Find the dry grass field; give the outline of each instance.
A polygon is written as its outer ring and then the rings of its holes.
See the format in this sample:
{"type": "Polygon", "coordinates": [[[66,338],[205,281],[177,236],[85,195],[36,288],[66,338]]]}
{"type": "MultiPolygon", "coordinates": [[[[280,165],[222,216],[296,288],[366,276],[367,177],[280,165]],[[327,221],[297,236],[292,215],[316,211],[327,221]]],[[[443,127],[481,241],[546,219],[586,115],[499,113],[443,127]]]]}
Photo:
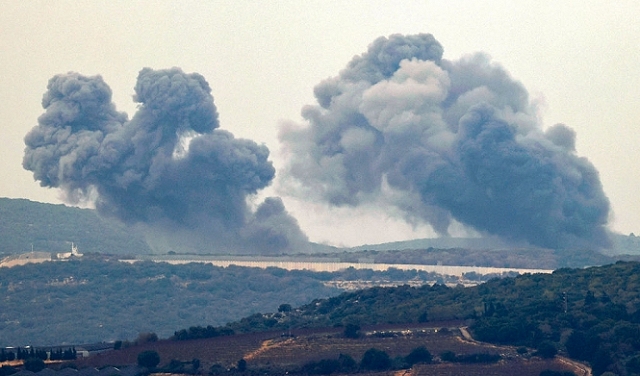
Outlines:
{"type": "Polygon", "coordinates": [[[373,373],[358,373],[362,375],[400,375],[503,376],[511,375],[538,376],[542,370],[571,371],[580,376],[586,376],[585,371],[559,358],[546,360],[530,356],[520,356],[512,347],[501,347],[465,340],[457,329],[441,330],[442,326],[426,323],[369,328],[363,328],[361,337],[355,339],[345,338],[340,328],[294,330],[291,334],[278,332],[266,332],[188,341],[160,341],[108,352],[77,361],[78,368],[88,366],[100,368],[109,365],[128,365],[136,363],[137,354],[145,350],[154,350],[159,353],[162,365],[174,359],[182,361],[201,360],[201,372],[206,374],[212,365],[219,364],[227,368],[234,367],[241,358],[246,360],[248,369],[277,373],[287,370],[298,369],[306,363],[323,359],[337,359],[340,354],[348,354],[358,362],[367,349],[374,348],[387,352],[391,358],[405,356],[417,347],[424,346],[433,354],[436,360],[433,364],[419,364],[408,370],[373,373]],[[439,355],[446,351],[451,351],[457,354],[488,353],[502,355],[502,361],[490,364],[457,364],[437,361],[439,355]]]}

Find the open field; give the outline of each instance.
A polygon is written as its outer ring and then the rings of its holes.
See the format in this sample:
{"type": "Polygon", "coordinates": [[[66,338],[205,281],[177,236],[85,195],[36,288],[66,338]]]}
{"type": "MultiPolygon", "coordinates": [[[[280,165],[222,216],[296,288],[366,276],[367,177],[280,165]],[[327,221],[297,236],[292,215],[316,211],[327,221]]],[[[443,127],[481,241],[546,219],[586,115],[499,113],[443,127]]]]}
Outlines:
{"type": "MultiPolygon", "coordinates": [[[[184,361],[201,360],[201,372],[206,373],[212,365],[219,364],[226,368],[234,367],[240,359],[246,359],[248,369],[277,373],[298,369],[307,363],[324,359],[337,359],[340,354],[348,354],[358,362],[367,349],[374,348],[387,352],[391,358],[407,356],[414,348],[425,346],[434,356],[436,363],[415,365],[411,370],[375,373],[380,375],[465,375],[500,376],[505,375],[538,376],[541,370],[572,371],[581,376],[586,374],[574,364],[560,359],[545,360],[529,355],[521,356],[511,347],[500,347],[464,339],[454,323],[425,323],[363,328],[361,337],[355,339],[345,338],[341,328],[331,328],[295,330],[290,333],[272,332],[255,333],[188,341],[161,341],[109,352],[76,361],[79,367],[91,366],[99,368],[108,365],[122,365],[135,364],[137,355],[144,350],[156,350],[161,356],[161,366],[173,359],[184,361]],[[458,364],[438,361],[438,356],[447,350],[460,355],[477,353],[500,354],[503,359],[497,363],[487,364],[458,364]],[[448,329],[442,330],[447,325],[448,329]]],[[[365,375],[374,373],[359,373],[365,375]]]]}

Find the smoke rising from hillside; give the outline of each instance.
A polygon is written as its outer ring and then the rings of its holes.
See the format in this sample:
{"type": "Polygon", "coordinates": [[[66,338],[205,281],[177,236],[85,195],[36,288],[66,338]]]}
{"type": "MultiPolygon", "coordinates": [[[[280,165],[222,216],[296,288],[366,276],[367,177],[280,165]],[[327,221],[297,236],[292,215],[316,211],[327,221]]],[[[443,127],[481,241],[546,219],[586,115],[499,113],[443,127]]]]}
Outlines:
{"type": "Polygon", "coordinates": [[[69,202],[93,200],[100,213],[116,217],[128,223],[143,224],[153,246],[173,249],[164,242],[180,243],[194,249],[206,251],[223,251],[277,253],[284,251],[302,251],[309,245],[295,219],[288,214],[279,198],[267,198],[253,213],[247,202],[247,198],[269,185],[275,174],[267,147],[245,139],[237,139],[229,132],[219,129],[218,115],[208,83],[200,74],[185,74],[178,68],[158,71],[146,68],[139,72],[134,99],[140,106],[130,121],[125,113],[118,112],[111,100],[111,90],[100,76],[88,77],[75,73],[57,75],[50,80],[42,102],[45,111],[34,128],[25,137],[26,148],[23,163],[24,168],[31,171],[42,186],[62,188],[69,202]]]}
{"type": "Polygon", "coordinates": [[[364,54],[355,57],[339,75],[322,81],[314,89],[317,104],[303,107],[304,125],[286,124],[279,134],[288,163],[285,172],[284,187],[288,192],[338,206],[355,206],[366,203],[390,203],[402,211],[407,221],[427,223],[441,235],[447,235],[451,222],[455,220],[480,232],[538,246],[556,248],[608,247],[606,227],[609,211],[609,202],[602,189],[597,169],[586,159],[575,154],[575,131],[561,124],[543,130],[525,88],[485,54],[474,54],[455,61],[442,59],[443,48],[430,34],[408,36],[396,35],[375,40],[364,54]]]}

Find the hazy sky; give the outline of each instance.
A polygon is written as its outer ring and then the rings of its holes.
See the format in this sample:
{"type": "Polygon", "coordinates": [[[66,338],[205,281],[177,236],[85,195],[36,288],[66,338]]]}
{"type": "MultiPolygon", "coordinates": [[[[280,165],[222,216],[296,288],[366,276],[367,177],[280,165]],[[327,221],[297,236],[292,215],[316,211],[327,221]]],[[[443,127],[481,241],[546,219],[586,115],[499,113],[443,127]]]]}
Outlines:
{"type": "Polygon", "coordinates": [[[73,71],[88,75],[100,74],[111,88],[118,109],[132,115],[137,107],[131,98],[138,73],[144,66],[156,69],[179,67],[186,72],[198,72],[208,80],[220,115],[220,127],[236,135],[267,145],[276,168],[276,183],[261,195],[279,195],[311,240],[341,245],[351,245],[434,236],[427,226],[412,227],[396,218],[391,208],[330,209],[322,205],[284,196],[278,190],[277,169],[284,164],[279,155],[278,130],[285,121],[302,122],[301,107],[315,103],[313,89],[321,80],[338,75],[354,55],[362,54],[377,37],[395,34],[431,33],[444,46],[444,58],[453,60],[480,50],[488,54],[526,87],[534,102],[538,102],[543,126],[564,123],[577,132],[577,154],[589,159],[599,171],[604,189],[612,204],[611,229],[624,233],[640,233],[640,195],[636,193],[640,185],[637,163],[640,156],[640,56],[640,3],[634,0],[613,2],[605,1],[320,1],[121,1],[99,2],[58,1],[0,1],[0,118],[3,126],[0,135],[0,196],[55,203],[61,203],[57,190],[41,188],[30,172],[23,170],[24,136],[36,123],[42,111],[41,100],[49,79],[56,74],[73,71]]]}

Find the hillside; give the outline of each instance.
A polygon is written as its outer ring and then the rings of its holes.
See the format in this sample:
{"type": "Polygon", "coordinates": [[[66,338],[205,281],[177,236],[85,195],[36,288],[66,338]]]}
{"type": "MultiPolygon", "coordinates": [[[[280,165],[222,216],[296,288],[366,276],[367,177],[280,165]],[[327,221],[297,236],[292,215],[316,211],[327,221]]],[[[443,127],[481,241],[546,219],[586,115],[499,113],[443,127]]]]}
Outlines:
{"type": "Polygon", "coordinates": [[[161,341],[144,343],[75,362],[79,368],[90,367],[101,369],[109,365],[125,366],[135,364],[137,355],[144,351],[154,351],[159,354],[161,371],[176,373],[191,372],[196,358],[200,374],[223,375],[293,375],[334,374],[387,375],[399,373],[409,375],[438,375],[465,376],[482,375],[511,376],[515,374],[523,376],[538,376],[542,370],[553,370],[557,372],[576,372],[582,369],[560,359],[546,359],[534,357],[532,352],[518,353],[515,348],[502,347],[465,340],[458,329],[458,323],[444,322],[387,326],[364,327],[356,338],[345,337],[343,328],[297,329],[283,337],[280,332],[264,332],[186,341],[161,341]],[[386,365],[389,369],[374,369],[362,365],[365,354],[375,348],[388,356],[390,361],[386,365]],[[489,361],[472,363],[449,361],[446,355],[454,353],[460,359],[465,357],[469,359],[480,354],[486,355],[489,361]],[[242,358],[245,362],[246,371],[240,372],[236,367],[242,358]],[[411,353],[432,355],[419,358],[411,353]],[[423,348],[428,353],[416,351],[423,348]]]}
{"type": "MultiPolygon", "coordinates": [[[[564,361],[535,365],[531,362],[552,358],[557,354],[590,364],[596,376],[609,372],[622,376],[640,374],[640,262],[619,262],[612,265],[582,269],[560,269],[551,274],[531,274],[492,280],[475,287],[448,287],[440,284],[367,289],[314,300],[298,307],[282,304],[270,312],[256,313],[220,327],[195,326],[175,331],[172,339],[155,342],[142,341],[129,347],[78,363],[84,366],[125,365],[134,363],[136,354],[148,348],[162,353],[163,365],[183,366],[196,358],[214,374],[225,374],[242,356],[255,374],[282,374],[299,370],[310,364],[319,368],[323,359],[337,359],[340,353],[359,359],[369,347],[383,349],[391,356],[392,364],[402,364],[404,357],[418,344],[424,345],[433,353],[436,364],[418,366],[420,374],[483,375],[505,375],[510,374],[537,375],[542,369],[577,370],[564,361]],[[473,353],[499,354],[502,360],[495,364],[453,365],[473,353]],[[462,339],[466,325],[474,339],[493,344],[465,343],[462,339]],[[441,337],[425,334],[447,326],[441,337]]],[[[276,269],[260,279],[241,273],[241,279],[256,281],[261,286],[275,282],[274,276],[290,278],[291,274],[276,269]]],[[[171,308],[163,304],[157,294],[150,300],[158,313],[171,308]]],[[[181,283],[177,277],[189,269],[176,268],[170,280],[181,283]]],[[[184,304],[172,292],[168,297],[177,308],[184,304]]],[[[147,277],[165,269],[168,265],[154,265],[147,277]]],[[[202,312],[211,308],[190,306],[189,312],[202,312]]],[[[141,273],[126,269],[128,275],[141,273]]],[[[168,279],[145,277],[156,281],[168,279]]],[[[122,317],[114,307],[115,317],[122,317]]],[[[201,280],[211,271],[201,274],[201,280]]]]}
{"type": "MultiPolygon", "coordinates": [[[[460,286],[452,288],[441,285],[426,285],[419,287],[374,288],[314,301],[279,319],[273,327],[279,328],[357,324],[361,326],[385,324],[450,320],[466,320],[476,339],[502,345],[523,346],[534,348],[554,348],[575,359],[590,362],[596,376],[608,370],[620,375],[640,375],[640,262],[620,262],[613,265],[580,269],[561,269],[551,274],[522,275],[514,278],[495,279],[478,286],[466,288],[460,286]]],[[[256,316],[230,325],[237,332],[249,331],[261,325],[256,316]]],[[[262,321],[273,317],[263,316],[262,321]]]]}
{"type": "MultiPolygon", "coordinates": [[[[495,238],[457,238],[419,239],[350,248],[340,248],[312,243],[311,248],[314,257],[325,257],[347,261],[366,259],[384,263],[393,262],[454,265],[476,265],[480,266],[546,268],[576,267],[607,264],[617,260],[640,256],[640,238],[632,235],[611,234],[615,247],[604,254],[590,250],[567,251],[563,250],[535,249],[528,247],[511,247],[495,238]]],[[[27,253],[33,250],[48,253],[69,252],[71,242],[76,243],[82,253],[99,253],[117,255],[140,255],[154,253],[140,233],[116,220],[101,217],[93,210],[33,202],[28,200],[0,198],[0,255],[27,253]]],[[[306,258],[310,255],[299,255],[306,258]]]]}
{"type": "MultiPolygon", "coordinates": [[[[599,252],[588,250],[571,251],[565,250],[539,249],[478,249],[456,248],[429,248],[404,248],[397,250],[354,250],[324,254],[326,259],[337,260],[344,262],[368,262],[388,264],[452,265],[515,268],[532,268],[553,270],[565,267],[580,267],[609,264],[621,260],[638,260],[640,255],[606,255],[599,252]]],[[[419,241],[406,242],[418,246],[419,241]]],[[[316,253],[314,257],[319,260],[321,255],[316,253]]]]}
{"type": "Polygon", "coordinates": [[[316,298],[337,294],[339,290],[324,286],[321,275],[302,272],[289,272],[279,269],[266,270],[240,267],[219,268],[203,264],[173,265],[164,263],[142,262],[131,264],[114,261],[90,260],[84,258],[80,261],[48,262],[0,269],[0,332],[0,346],[74,344],[133,339],[141,332],[155,332],[162,337],[168,337],[180,328],[202,324],[223,325],[227,322],[259,312],[275,311],[282,302],[299,305],[316,298]]]}
{"type": "Polygon", "coordinates": [[[0,198],[0,254],[12,254],[29,252],[33,250],[50,253],[69,252],[71,242],[77,244],[83,253],[95,252],[109,254],[131,255],[148,253],[152,252],[141,236],[120,222],[99,217],[94,210],[74,208],[61,205],[45,204],[22,199],[0,198]]]}
{"type": "MultiPolygon", "coordinates": [[[[64,262],[47,262],[0,269],[0,346],[74,344],[133,339],[143,332],[154,332],[161,337],[172,336],[176,330],[196,325],[211,325],[218,326],[263,312],[275,312],[282,303],[299,306],[314,299],[336,295],[343,291],[334,287],[336,281],[350,281],[397,284],[399,280],[420,284],[444,279],[432,273],[394,270],[383,272],[374,272],[370,270],[347,270],[335,273],[318,273],[307,271],[290,271],[274,268],[261,269],[232,266],[223,268],[201,263],[178,265],[145,261],[132,264],[106,260],[97,256],[85,256],[80,259],[64,262]]],[[[266,322],[266,330],[272,322],[266,322]]]]}

